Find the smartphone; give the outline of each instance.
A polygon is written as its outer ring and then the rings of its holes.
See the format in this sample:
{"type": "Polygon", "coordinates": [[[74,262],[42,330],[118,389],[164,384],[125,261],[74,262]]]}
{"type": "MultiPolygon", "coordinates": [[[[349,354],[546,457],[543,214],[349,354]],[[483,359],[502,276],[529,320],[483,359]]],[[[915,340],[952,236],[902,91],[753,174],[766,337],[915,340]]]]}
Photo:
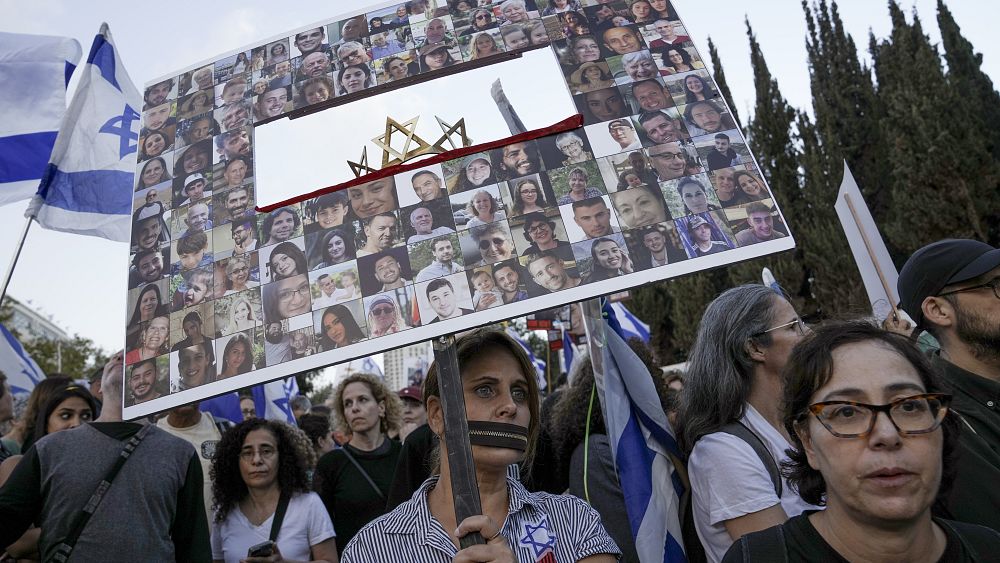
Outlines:
{"type": "Polygon", "coordinates": [[[248,551],[248,557],[267,557],[273,555],[274,546],[274,542],[270,541],[266,541],[250,547],[248,551]]]}

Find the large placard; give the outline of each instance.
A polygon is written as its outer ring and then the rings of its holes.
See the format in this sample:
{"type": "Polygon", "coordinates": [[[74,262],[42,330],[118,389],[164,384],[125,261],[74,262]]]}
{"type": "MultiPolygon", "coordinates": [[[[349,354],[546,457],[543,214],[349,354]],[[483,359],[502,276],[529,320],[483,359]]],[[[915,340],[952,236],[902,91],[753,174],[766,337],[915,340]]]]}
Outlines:
{"type": "MultiPolygon", "coordinates": [[[[645,2],[547,1],[441,2],[410,0],[306,27],[147,84],[135,191],[127,318],[125,418],[132,418],[293,374],[580,300],[792,248],[795,244],[742,136],[678,16],[666,0],[645,2]],[[255,205],[254,128],[298,110],[318,109],[424,79],[452,80],[456,95],[462,95],[461,71],[516,52],[547,46],[558,59],[561,76],[583,119],[583,127],[437,162],[259,213],[255,205]]],[[[297,192],[311,193],[324,186],[302,185],[297,192]]]]}

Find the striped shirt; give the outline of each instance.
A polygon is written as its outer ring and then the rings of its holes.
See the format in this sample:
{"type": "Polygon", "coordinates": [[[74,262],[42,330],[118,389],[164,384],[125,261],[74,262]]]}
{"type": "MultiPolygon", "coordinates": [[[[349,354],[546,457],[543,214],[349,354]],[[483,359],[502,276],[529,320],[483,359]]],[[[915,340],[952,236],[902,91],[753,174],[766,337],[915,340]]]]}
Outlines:
{"type": "MultiPolygon", "coordinates": [[[[508,476],[509,511],[501,532],[519,562],[569,563],[597,554],[612,554],[620,558],[620,551],[601,523],[599,514],[580,499],[573,496],[529,492],[517,481],[508,476]]],[[[413,561],[450,563],[458,552],[444,528],[430,513],[427,496],[439,478],[436,474],[424,482],[409,501],[403,503],[391,512],[369,523],[347,545],[341,557],[341,563],[366,563],[372,561],[413,561]]]]}

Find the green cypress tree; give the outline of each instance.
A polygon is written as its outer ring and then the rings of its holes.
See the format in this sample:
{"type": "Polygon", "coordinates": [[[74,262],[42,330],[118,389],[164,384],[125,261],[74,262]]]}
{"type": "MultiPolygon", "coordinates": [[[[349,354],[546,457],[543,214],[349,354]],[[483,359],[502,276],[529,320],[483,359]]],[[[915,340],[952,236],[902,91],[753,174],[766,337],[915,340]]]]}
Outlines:
{"type": "Polygon", "coordinates": [[[813,187],[822,191],[829,199],[817,200],[833,202],[839,188],[844,159],[849,163],[876,221],[880,220],[891,206],[884,170],[885,144],[880,135],[877,118],[881,113],[870,70],[861,63],[855,41],[844,29],[836,2],[827,3],[823,0],[810,9],[806,0],[802,0],[808,31],[806,43],[813,101],[813,118],[825,155],[821,163],[826,168],[824,176],[817,175],[814,180],[825,178],[824,184],[813,187]]]}
{"type": "Polygon", "coordinates": [[[891,180],[892,207],[882,222],[886,234],[900,250],[907,254],[932,241],[952,237],[987,239],[980,220],[978,185],[983,177],[993,178],[994,162],[978,129],[975,117],[965,114],[965,105],[949,84],[942,69],[939,53],[923,31],[919,17],[914,13],[911,25],[897,4],[892,0],[888,4],[892,25],[890,38],[879,42],[872,39],[871,47],[879,94],[884,110],[879,120],[884,138],[888,141],[885,167],[891,180]]]}
{"type": "Polygon", "coordinates": [[[728,86],[723,68],[715,45],[709,35],[708,40],[709,54],[712,60],[713,68],[713,75],[721,93],[729,107],[732,115],[738,126],[743,129],[731,92],[728,86]]]}
{"type": "MultiPolygon", "coordinates": [[[[966,106],[963,113],[976,117],[977,134],[986,144],[986,149],[991,153],[994,163],[1000,160],[1000,94],[995,89],[991,78],[982,71],[982,56],[962,34],[950,11],[942,0],[938,0],[938,22],[948,69],[947,78],[953,92],[958,94],[958,101],[966,106]]],[[[987,241],[995,246],[1000,241],[1000,192],[996,188],[996,172],[992,175],[981,176],[978,182],[973,179],[973,197],[980,203],[976,206],[981,210],[980,219],[986,231],[987,241]]]]}
{"type": "Polygon", "coordinates": [[[767,265],[786,290],[799,287],[807,269],[803,261],[804,255],[801,249],[809,245],[808,229],[799,228],[810,212],[800,185],[798,153],[793,135],[796,113],[781,93],[777,82],[771,74],[748,19],[746,25],[750,48],[750,57],[753,68],[756,97],[754,113],[747,126],[748,140],[759,165],[761,173],[767,180],[775,199],[780,206],[787,226],[795,237],[799,247],[796,251],[764,257],[729,267],[731,285],[761,282],[761,269],[767,265]]]}

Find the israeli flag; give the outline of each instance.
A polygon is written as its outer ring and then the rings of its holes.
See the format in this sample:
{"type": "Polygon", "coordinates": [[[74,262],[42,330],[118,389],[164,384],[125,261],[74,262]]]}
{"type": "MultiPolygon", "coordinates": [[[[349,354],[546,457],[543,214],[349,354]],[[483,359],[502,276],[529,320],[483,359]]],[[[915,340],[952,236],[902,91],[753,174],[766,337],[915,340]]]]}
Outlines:
{"type": "Polygon", "coordinates": [[[38,382],[45,378],[45,374],[28,354],[17,339],[4,327],[0,324],[0,369],[7,377],[7,381],[15,395],[30,393],[38,382]]]}
{"type": "Polygon", "coordinates": [[[606,344],[603,349],[603,384],[597,384],[615,466],[622,488],[627,514],[639,559],[644,562],[677,562],[686,561],[682,540],[682,529],[679,517],[679,506],[684,487],[670,457],[680,461],[681,454],[648,369],[627,345],[619,333],[609,328],[606,332],[606,344]]]}
{"type": "Polygon", "coordinates": [[[130,234],[131,199],[139,135],[141,96],[126,72],[116,51],[107,24],[102,24],[82,71],[78,87],[60,128],[47,169],[36,194],[31,201],[25,216],[32,217],[44,228],[89,235],[127,242],[130,234]]]}
{"type": "Polygon", "coordinates": [[[507,334],[517,342],[524,350],[527,354],[530,361],[536,370],[536,378],[538,382],[539,389],[543,390],[547,388],[547,384],[545,374],[546,366],[546,362],[535,357],[528,343],[521,339],[520,335],[512,328],[508,327],[506,330],[507,334]]]}
{"type": "Polygon", "coordinates": [[[278,420],[286,422],[294,426],[296,422],[290,406],[290,400],[299,394],[299,389],[295,377],[288,378],[254,386],[251,391],[254,400],[257,416],[272,420],[278,420]]]}
{"type": "Polygon", "coordinates": [[[3,103],[0,107],[0,205],[30,198],[35,193],[48,165],[49,160],[66,107],[66,86],[73,71],[81,56],[81,47],[74,38],[18,34],[0,32],[0,99],[3,103]]]}
{"type": "Polygon", "coordinates": [[[621,327],[622,337],[627,340],[633,337],[638,338],[649,344],[650,338],[649,325],[643,322],[626,308],[623,304],[617,302],[615,303],[610,303],[609,306],[621,327]]]}

